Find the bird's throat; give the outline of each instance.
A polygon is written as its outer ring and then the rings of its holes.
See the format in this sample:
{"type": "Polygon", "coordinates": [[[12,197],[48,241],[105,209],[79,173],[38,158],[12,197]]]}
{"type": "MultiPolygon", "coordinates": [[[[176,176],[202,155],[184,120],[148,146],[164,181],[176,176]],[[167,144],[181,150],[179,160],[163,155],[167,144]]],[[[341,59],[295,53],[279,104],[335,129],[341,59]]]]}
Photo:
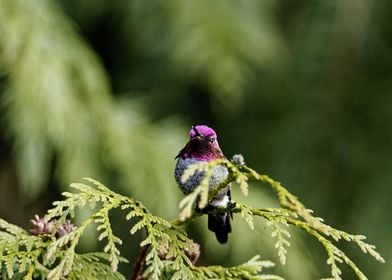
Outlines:
{"type": "Polygon", "coordinates": [[[222,152],[219,147],[216,147],[207,142],[203,141],[196,141],[191,140],[187,144],[181,151],[178,156],[184,159],[188,158],[192,158],[203,161],[211,161],[223,158],[224,157],[222,152]]]}

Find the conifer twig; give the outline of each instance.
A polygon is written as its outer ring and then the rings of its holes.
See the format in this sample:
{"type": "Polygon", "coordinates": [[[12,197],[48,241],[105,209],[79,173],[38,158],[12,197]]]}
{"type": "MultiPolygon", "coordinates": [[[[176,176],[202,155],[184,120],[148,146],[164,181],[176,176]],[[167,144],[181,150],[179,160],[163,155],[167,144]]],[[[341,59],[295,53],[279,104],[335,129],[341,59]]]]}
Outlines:
{"type": "MultiPolygon", "coordinates": [[[[365,275],[347,255],[332,242],[342,239],[347,241],[356,243],[364,253],[368,253],[378,261],[384,263],[385,261],[377,251],[375,251],[375,246],[364,242],[365,237],[361,235],[354,235],[334,228],[324,223],[324,219],[313,216],[313,211],[307,208],[301,203],[297,197],[292,194],[278,182],[274,180],[267,175],[261,175],[254,170],[246,166],[242,159],[240,162],[223,159],[208,163],[203,163],[203,169],[206,177],[202,180],[207,181],[211,172],[207,172],[217,165],[225,165],[229,171],[229,174],[225,181],[220,184],[212,190],[209,190],[209,199],[211,199],[230,183],[235,181],[239,186],[243,194],[247,196],[248,190],[248,181],[251,180],[269,185],[275,192],[282,208],[255,208],[238,203],[233,202],[226,208],[217,208],[213,209],[207,208],[191,212],[188,211],[196,202],[199,196],[192,193],[185,198],[186,203],[181,205],[182,211],[179,219],[172,221],[172,226],[178,226],[187,223],[204,214],[215,214],[228,211],[235,213],[240,213],[247,222],[250,228],[253,229],[253,216],[259,216],[267,220],[267,223],[273,226],[274,230],[271,236],[277,238],[276,246],[281,263],[285,264],[287,251],[285,246],[289,246],[288,238],[290,234],[286,229],[282,229],[280,225],[290,226],[290,225],[303,230],[318,240],[324,248],[328,256],[327,264],[331,267],[331,279],[340,280],[341,271],[338,267],[338,263],[345,263],[355,272],[359,279],[367,279],[365,275]],[[187,214],[183,211],[187,208],[187,214]]],[[[191,171],[187,171],[187,176],[191,176],[199,168],[195,165],[191,171]]],[[[201,185],[196,188],[209,188],[201,185]]]]}

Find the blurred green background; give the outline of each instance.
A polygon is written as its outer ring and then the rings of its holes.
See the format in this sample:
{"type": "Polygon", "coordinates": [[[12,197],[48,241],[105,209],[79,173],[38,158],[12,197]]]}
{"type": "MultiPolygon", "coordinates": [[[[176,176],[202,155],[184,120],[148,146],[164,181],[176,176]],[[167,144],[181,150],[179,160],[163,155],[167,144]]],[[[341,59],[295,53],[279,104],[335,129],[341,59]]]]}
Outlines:
{"type": "MultiPolygon", "coordinates": [[[[227,157],[242,152],[249,166],[280,181],[328,223],[349,232],[365,234],[386,259],[387,265],[380,264],[351,244],[341,244],[370,279],[392,279],[391,211],[392,151],[392,2],[388,0],[269,1],[265,0],[222,1],[62,0],[0,0],[0,217],[27,228],[34,213],[42,215],[71,183],[92,176],[117,191],[139,199],[155,213],[169,219],[176,218],[178,202],[182,196],[173,178],[174,157],[187,141],[189,127],[194,124],[208,124],[217,130],[220,144],[227,157]]],[[[253,232],[236,216],[229,245],[221,246],[207,229],[205,218],[189,226],[190,236],[202,245],[201,264],[240,264],[256,254],[278,262],[269,228],[261,221],[253,232]]],[[[325,253],[317,242],[301,232],[294,230],[286,266],[278,265],[273,271],[289,279],[314,279],[328,276],[325,253]]],[[[234,198],[261,207],[276,205],[274,194],[265,186],[252,186],[248,199],[235,191],[234,198]]],[[[122,252],[132,261],[138,253],[137,242],[126,233],[130,227],[123,222],[121,214],[113,213],[113,224],[125,242],[122,252]]],[[[93,249],[98,245],[87,238],[81,249],[93,249]]],[[[344,279],[355,279],[352,273],[344,269],[344,279]]],[[[124,265],[123,272],[130,273],[132,265],[124,265]]],[[[89,213],[81,212],[79,220],[89,213]]]]}

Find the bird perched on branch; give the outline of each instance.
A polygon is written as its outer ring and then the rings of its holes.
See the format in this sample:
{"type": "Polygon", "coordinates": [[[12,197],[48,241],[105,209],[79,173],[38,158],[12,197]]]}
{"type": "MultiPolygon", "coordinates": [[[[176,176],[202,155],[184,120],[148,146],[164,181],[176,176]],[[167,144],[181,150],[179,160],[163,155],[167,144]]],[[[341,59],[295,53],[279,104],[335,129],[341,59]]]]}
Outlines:
{"type": "MultiPolygon", "coordinates": [[[[189,133],[190,139],[183,149],[179,153],[176,158],[178,158],[175,170],[175,178],[181,189],[185,194],[189,193],[200,184],[205,175],[203,171],[199,171],[194,174],[186,181],[182,182],[181,178],[183,173],[189,165],[212,161],[225,158],[218,144],[216,132],[211,128],[205,125],[192,126],[189,133]]],[[[217,240],[222,244],[226,243],[228,239],[228,235],[231,231],[231,226],[232,212],[223,212],[225,213],[208,214],[208,228],[215,233],[217,240]]],[[[231,198],[231,189],[230,184],[224,188],[214,197],[210,201],[208,207],[214,208],[217,207],[226,207],[230,204],[231,198]]],[[[216,187],[228,177],[228,171],[226,167],[222,165],[215,166],[209,181],[209,188],[212,189],[216,187]]]]}

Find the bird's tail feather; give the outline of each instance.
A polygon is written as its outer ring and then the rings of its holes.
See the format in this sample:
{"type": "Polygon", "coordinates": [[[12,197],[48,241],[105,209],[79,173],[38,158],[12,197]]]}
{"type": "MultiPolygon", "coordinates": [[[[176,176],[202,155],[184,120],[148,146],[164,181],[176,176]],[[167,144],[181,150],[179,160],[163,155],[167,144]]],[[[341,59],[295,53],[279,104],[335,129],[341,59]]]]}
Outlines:
{"type": "Polygon", "coordinates": [[[226,243],[228,239],[228,235],[231,231],[231,224],[232,214],[231,212],[227,212],[225,213],[213,214],[209,214],[208,217],[208,229],[214,232],[219,243],[224,244],[226,243]]]}

